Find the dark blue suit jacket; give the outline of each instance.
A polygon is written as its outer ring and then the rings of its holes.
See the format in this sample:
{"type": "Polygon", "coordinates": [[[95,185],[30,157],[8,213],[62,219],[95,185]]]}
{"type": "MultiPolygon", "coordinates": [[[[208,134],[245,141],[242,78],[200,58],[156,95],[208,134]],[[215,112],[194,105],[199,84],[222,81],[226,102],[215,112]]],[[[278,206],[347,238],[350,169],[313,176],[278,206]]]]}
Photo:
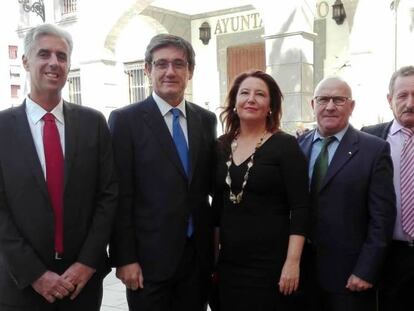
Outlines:
{"type": "MultiPolygon", "coordinates": [[[[345,286],[350,275],[353,274],[366,281],[373,283],[378,279],[380,268],[384,260],[386,248],[392,237],[395,214],[395,194],[393,184],[393,170],[389,144],[381,139],[356,130],[350,126],[340,143],[330,164],[318,196],[318,206],[311,207],[314,213],[313,222],[314,242],[317,252],[317,274],[320,285],[326,290],[332,292],[346,292],[345,286]]],[[[310,157],[314,130],[300,137],[298,142],[306,156],[310,157]]]]}
{"type": "Polygon", "coordinates": [[[184,249],[189,215],[193,216],[195,243],[200,264],[204,271],[208,271],[212,268],[213,246],[213,213],[209,201],[213,175],[214,147],[216,135],[216,118],[214,114],[194,104],[186,102],[186,109],[190,159],[190,172],[188,178],[186,175],[170,133],[162,115],[152,96],[143,101],[114,111],[110,114],[109,123],[113,138],[115,159],[120,181],[120,199],[117,219],[110,247],[110,255],[113,265],[120,266],[137,261],[141,266],[146,281],[160,281],[168,279],[176,270],[184,249]]]}
{"type": "Polygon", "coordinates": [[[391,126],[393,122],[393,121],[385,123],[384,123],[368,126],[361,128],[361,131],[374,135],[383,139],[386,140],[391,126]]]}

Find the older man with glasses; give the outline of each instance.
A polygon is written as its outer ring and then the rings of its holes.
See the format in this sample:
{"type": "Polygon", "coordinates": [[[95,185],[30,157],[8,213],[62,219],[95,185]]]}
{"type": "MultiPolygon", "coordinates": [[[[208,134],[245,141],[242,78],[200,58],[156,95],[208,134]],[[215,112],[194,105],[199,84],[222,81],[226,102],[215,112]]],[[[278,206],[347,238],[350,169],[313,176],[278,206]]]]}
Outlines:
{"type": "Polygon", "coordinates": [[[355,129],[348,122],[355,105],[349,85],[341,79],[334,77],[321,81],[316,88],[311,104],[317,120],[317,128],[299,137],[299,143],[309,162],[310,189],[312,200],[310,234],[304,253],[304,269],[305,295],[307,303],[306,310],[323,311],[362,311],[375,310],[376,304],[375,285],[379,275],[387,247],[392,237],[392,231],[395,215],[395,196],[393,184],[393,172],[389,145],[384,141],[355,129]]]}

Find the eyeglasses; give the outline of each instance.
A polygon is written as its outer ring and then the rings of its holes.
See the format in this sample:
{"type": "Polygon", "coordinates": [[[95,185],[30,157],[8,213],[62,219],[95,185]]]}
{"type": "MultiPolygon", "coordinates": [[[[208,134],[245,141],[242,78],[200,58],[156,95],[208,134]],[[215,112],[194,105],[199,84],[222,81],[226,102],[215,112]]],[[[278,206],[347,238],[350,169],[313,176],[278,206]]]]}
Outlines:
{"type": "Polygon", "coordinates": [[[332,100],[335,106],[343,106],[346,102],[346,101],[351,99],[350,97],[340,96],[317,96],[313,98],[319,106],[320,105],[323,106],[328,104],[332,100]]]}
{"type": "Polygon", "coordinates": [[[186,68],[188,64],[188,62],[180,59],[175,59],[171,61],[169,61],[164,59],[161,59],[157,60],[152,62],[152,63],[157,70],[165,70],[169,67],[170,63],[174,69],[178,70],[182,70],[186,68]]]}

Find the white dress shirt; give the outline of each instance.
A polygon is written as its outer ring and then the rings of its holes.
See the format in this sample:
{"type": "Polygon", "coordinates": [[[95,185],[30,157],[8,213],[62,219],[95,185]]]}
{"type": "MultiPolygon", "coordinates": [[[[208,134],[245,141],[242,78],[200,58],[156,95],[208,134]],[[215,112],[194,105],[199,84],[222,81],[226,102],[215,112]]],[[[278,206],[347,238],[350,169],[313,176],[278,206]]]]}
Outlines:
{"type": "MultiPolygon", "coordinates": [[[[315,130],[313,139],[312,144],[311,155],[310,155],[308,172],[309,176],[309,183],[311,183],[315,162],[321,151],[323,143],[323,139],[327,137],[321,136],[318,130],[315,130]]],[[[349,127],[348,124],[346,127],[334,135],[331,135],[337,138],[328,145],[328,165],[330,164],[333,157],[342,139],[349,127]]]]}
{"type": "Polygon", "coordinates": [[[173,132],[172,128],[173,118],[172,112],[170,110],[173,108],[178,108],[180,111],[180,120],[179,118],[180,125],[182,129],[188,146],[188,135],[186,115],[185,102],[184,98],[181,103],[175,107],[173,107],[160,97],[154,92],[153,91],[152,95],[163,117],[170,132],[170,133],[172,137],[173,132]]]}
{"type": "MultiPolygon", "coordinates": [[[[43,128],[44,122],[41,118],[48,112],[32,100],[27,96],[26,99],[26,113],[31,132],[38,157],[45,177],[46,179],[46,167],[44,151],[43,140],[43,128]]],[[[55,116],[56,120],[56,124],[58,129],[63,155],[65,154],[64,126],[63,103],[62,98],[59,104],[50,112],[55,116]]]]}

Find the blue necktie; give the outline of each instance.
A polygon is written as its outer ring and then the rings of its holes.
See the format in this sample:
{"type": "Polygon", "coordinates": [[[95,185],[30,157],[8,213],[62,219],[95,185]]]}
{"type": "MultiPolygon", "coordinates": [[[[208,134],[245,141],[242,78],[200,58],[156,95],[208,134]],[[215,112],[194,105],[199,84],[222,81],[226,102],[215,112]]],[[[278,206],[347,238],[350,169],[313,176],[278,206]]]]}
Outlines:
{"type": "MultiPolygon", "coordinates": [[[[180,158],[182,164],[188,177],[189,169],[189,162],[188,158],[189,156],[189,152],[184,134],[179,121],[180,119],[180,110],[177,108],[171,108],[171,112],[173,116],[173,122],[172,126],[173,130],[173,139],[180,158]]],[[[190,215],[187,231],[187,236],[190,237],[193,233],[193,229],[192,218],[190,215]]]]}

